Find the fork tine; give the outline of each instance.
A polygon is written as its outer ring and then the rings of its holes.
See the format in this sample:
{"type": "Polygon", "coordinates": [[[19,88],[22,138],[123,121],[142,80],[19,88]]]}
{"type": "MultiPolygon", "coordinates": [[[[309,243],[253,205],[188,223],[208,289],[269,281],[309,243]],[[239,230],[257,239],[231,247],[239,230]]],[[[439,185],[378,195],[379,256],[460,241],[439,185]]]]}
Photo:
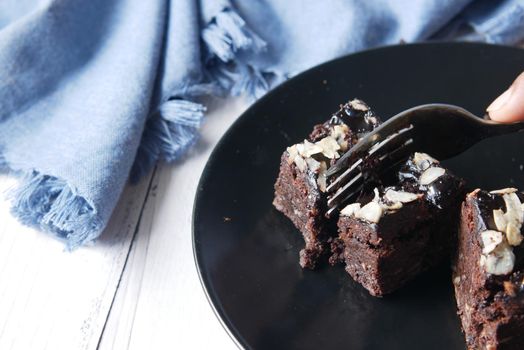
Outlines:
{"type": "Polygon", "coordinates": [[[410,132],[414,128],[412,124],[390,135],[380,142],[375,144],[369,149],[368,153],[370,156],[378,153],[382,150],[383,151],[391,148],[404,143],[406,139],[406,136],[409,136],[410,132]]]}
{"type": "Polygon", "coordinates": [[[398,160],[407,160],[409,157],[413,152],[414,142],[411,138],[405,141],[405,142],[395,149],[387,154],[386,157],[391,159],[398,160]]]}
{"type": "Polygon", "coordinates": [[[395,167],[401,163],[405,162],[414,151],[414,143],[412,139],[409,139],[392,151],[382,157],[379,162],[378,169],[375,171],[378,173],[385,173],[389,170],[395,167]]]}
{"type": "Polygon", "coordinates": [[[352,192],[348,193],[345,197],[341,198],[339,203],[329,207],[326,213],[326,217],[330,218],[333,212],[339,208],[340,204],[341,204],[345,203],[348,199],[352,198],[358,194],[362,189],[363,187],[363,183],[362,183],[356,187],[352,192]]]}
{"type": "Polygon", "coordinates": [[[347,179],[351,177],[358,169],[358,166],[363,162],[363,158],[359,158],[356,162],[352,164],[350,168],[349,168],[340,175],[327,187],[326,192],[330,193],[336,190],[345,184],[347,179]]]}
{"type": "MultiPolygon", "coordinates": [[[[363,188],[364,177],[361,171],[349,181],[343,185],[339,183],[341,187],[333,196],[328,199],[328,210],[326,214],[328,217],[338,208],[348,200],[356,195],[363,188]]],[[[384,173],[395,167],[407,159],[412,152],[414,144],[411,138],[407,140],[402,140],[403,142],[394,149],[387,153],[379,157],[379,161],[376,169],[374,170],[378,173],[384,173]]],[[[376,152],[370,156],[374,158],[378,156],[376,152]]],[[[400,143],[397,140],[396,143],[400,143]]]]}
{"type": "Polygon", "coordinates": [[[383,154],[392,148],[396,149],[406,142],[404,138],[409,135],[409,131],[413,129],[413,125],[409,125],[408,127],[402,129],[397,132],[390,135],[378,143],[375,143],[368,152],[368,155],[358,159],[347,169],[340,175],[335,178],[327,188],[327,193],[332,193],[341,187],[345,186],[347,180],[351,178],[358,170],[359,165],[361,165],[364,159],[372,159],[378,157],[380,161],[383,154]]]}
{"type": "Polygon", "coordinates": [[[341,201],[340,199],[347,195],[348,191],[352,191],[354,187],[359,185],[363,180],[363,176],[361,172],[360,172],[348,182],[335,193],[332,197],[328,199],[328,207],[330,207],[337,204],[341,201]]]}
{"type": "Polygon", "coordinates": [[[358,158],[368,153],[371,148],[375,145],[381,144],[387,137],[405,129],[410,120],[410,114],[406,112],[403,112],[393,117],[374,130],[369,133],[363,138],[361,139],[332,166],[328,169],[327,176],[330,177],[338,174],[343,171],[358,158]]]}

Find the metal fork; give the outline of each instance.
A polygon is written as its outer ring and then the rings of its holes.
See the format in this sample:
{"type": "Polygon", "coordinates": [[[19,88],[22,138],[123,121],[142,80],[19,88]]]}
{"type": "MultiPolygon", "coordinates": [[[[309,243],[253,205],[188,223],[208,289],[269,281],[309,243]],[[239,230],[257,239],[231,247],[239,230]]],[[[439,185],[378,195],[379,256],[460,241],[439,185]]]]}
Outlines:
{"type": "Polygon", "coordinates": [[[428,104],[411,108],[394,116],[362,139],[336,162],[327,172],[328,179],[332,180],[327,188],[328,196],[328,210],[326,215],[330,216],[336,209],[356,196],[362,190],[365,180],[362,170],[368,164],[372,164],[372,173],[381,174],[405,161],[415,152],[424,152],[440,160],[449,158],[462,152],[483,139],[495,136],[524,130],[524,122],[503,124],[481,118],[460,107],[446,104],[428,104]]]}

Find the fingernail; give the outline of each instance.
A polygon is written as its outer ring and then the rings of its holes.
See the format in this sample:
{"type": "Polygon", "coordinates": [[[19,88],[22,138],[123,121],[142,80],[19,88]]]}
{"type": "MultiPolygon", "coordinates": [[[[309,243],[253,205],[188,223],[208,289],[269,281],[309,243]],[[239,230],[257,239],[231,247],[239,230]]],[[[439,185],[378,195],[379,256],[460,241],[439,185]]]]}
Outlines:
{"type": "Polygon", "coordinates": [[[510,99],[513,92],[513,86],[512,86],[502,94],[490,104],[487,108],[487,112],[493,112],[502,108],[510,99]]]}

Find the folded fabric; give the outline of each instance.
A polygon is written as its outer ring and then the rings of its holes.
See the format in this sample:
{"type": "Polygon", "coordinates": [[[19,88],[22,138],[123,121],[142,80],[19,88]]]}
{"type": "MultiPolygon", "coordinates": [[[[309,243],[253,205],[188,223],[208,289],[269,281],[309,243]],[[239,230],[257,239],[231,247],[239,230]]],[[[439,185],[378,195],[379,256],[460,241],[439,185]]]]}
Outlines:
{"type": "Polygon", "coordinates": [[[89,0],[5,0],[0,3],[0,166],[13,170],[22,177],[18,186],[11,194],[13,214],[22,221],[65,239],[70,249],[97,238],[105,227],[128,178],[139,179],[159,160],[169,162],[178,158],[194,143],[206,108],[198,102],[200,96],[210,95],[246,94],[255,99],[288,77],[323,61],[351,52],[380,45],[419,41],[437,37],[480,40],[497,43],[514,44],[524,39],[524,0],[492,1],[448,0],[388,1],[384,0],[364,1],[265,0],[231,2],[227,0],[89,0]],[[452,29],[469,27],[469,33],[452,29]]]}

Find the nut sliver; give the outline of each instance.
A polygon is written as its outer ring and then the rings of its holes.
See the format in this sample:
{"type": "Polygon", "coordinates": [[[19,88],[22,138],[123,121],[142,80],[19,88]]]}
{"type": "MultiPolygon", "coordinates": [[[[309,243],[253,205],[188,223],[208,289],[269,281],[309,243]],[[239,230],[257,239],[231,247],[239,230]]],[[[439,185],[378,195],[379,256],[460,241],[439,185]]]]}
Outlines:
{"type": "Polygon", "coordinates": [[[437,167],[430,167],[424,171],[420,177],[419,182],[422,185],[428,185],[432,183],[445,174],[445,170],[443,168],[437,167]]]}

